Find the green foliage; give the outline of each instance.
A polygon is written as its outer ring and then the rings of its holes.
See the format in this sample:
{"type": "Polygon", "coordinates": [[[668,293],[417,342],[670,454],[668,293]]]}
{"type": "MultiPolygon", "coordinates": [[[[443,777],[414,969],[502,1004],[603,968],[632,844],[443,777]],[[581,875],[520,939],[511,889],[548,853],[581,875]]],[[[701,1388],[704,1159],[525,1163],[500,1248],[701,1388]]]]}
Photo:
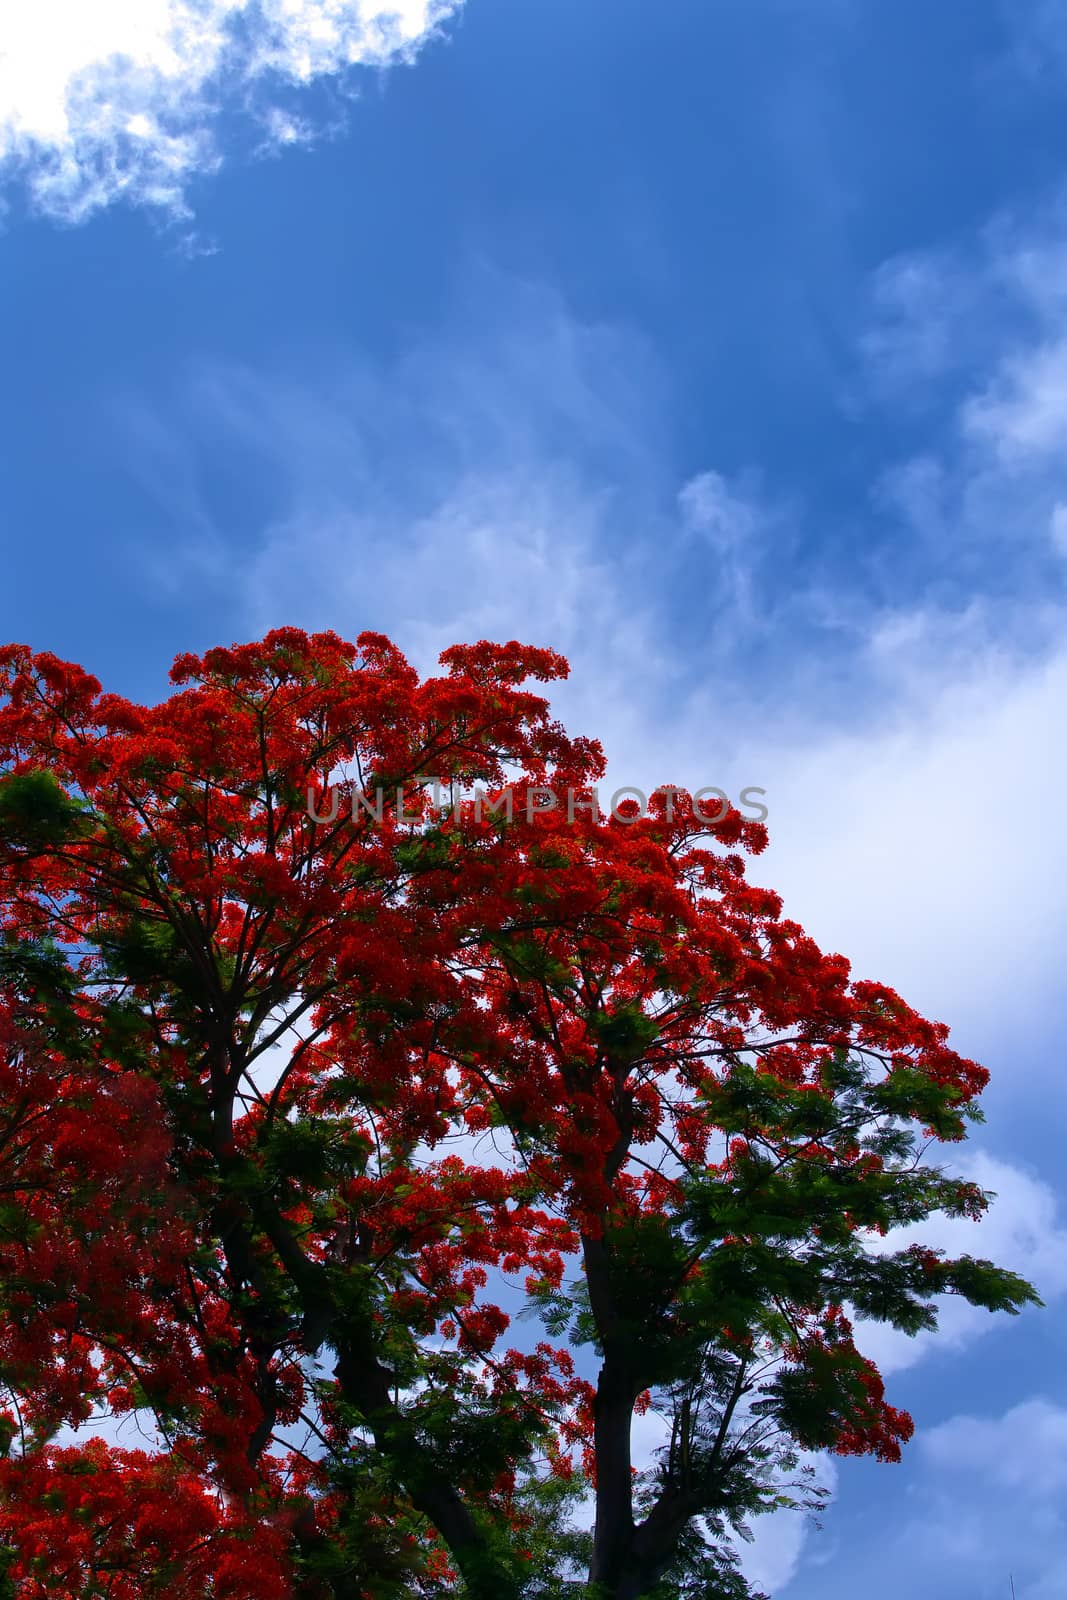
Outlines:
{"type": "Polygon", "coordinates": [[[431,829],[401,840],[394,847],[393,854],[397,864],[405,873],[415,875],[443,868],[448,865],[453,853],[453,847],[447,835],[438,829],[431,829]]]}
{"type": "Polygon", "coordinates": [[[60,946],[51,938],[20,938],[8,931],[0,941],[0,984],[22,998],[56,1007],[68,1005],[77,991],[77,978],[60,946]]]}
{"type": "Polygon", "coordinates": [[[370,1454],[360,1453],[345,1463],[335,1463],[331,1469],[331,1487],[342,1492],[340,1518],[328,1533],[297,1524],[295,1560],[296,1593],[330,1600],[404,1600],[440,1592],[427,1576],[424,1521],[395,1487],[384,1482],[378,1465],[370,1454]]]}
{"type": "Polygon", "coordinates": [[[660,1029],[655,1018],[649,1016],[636,1004],[616,1006],[611,1012],[593,1012],[588,1020],[588,1025],[611,1062],[617,1064],[629,1063],[640,1059],[655,1040],[660,1029]]]}
{"type": "Polygon", "coordinates": [[[9,1546],[2,1546],[0,1550],[0,1600],[18,1600],[14,1579],[10,1575],[11,1566],[17,1555],[17,1551],[9,1546]]]}
{"type": "Polygon", "coordinates": [[[86,831],[92,820],[88,807],[68,794],[52,773],[39,769],[6,775],[0,782],[0,840],[33,856],[73,840],[86,831]]]}
{"type": "Polygon", "coordinates": [[[352,1139],[347,1129],[323,1118],[299,1117],[291,1119],[275,1116],[261,1145],[264,1178],[269,1190],[288,1181],[301,1188],[305,1186],[314,1191],[322,1190],[354,1168],[364,1153],[363,1146],[352,1139]]]}

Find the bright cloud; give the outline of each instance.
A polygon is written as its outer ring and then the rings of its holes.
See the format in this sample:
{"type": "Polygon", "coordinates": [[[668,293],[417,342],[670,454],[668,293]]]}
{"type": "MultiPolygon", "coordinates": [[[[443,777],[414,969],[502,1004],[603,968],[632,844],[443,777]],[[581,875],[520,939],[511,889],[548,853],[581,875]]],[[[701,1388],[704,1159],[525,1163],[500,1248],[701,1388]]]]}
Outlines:
{"type": "Polygon", "coordinates": [[[40,211],[74,222],[121,198],[182,214],[185,188],[193,176],[214,170],[222,160],[215,126],[221,109],[252,112],[259,120],[269,143],[287,144],[307,135],[300,118],[272,103],[274,95],[359,66],[381,67],[408,60],[463,0],[93,0],[36,0],[5,7],[0,15],[0,176],[19,172],[40,211]]]}
{"type": "Polygon", "coordinates": [[[1004,462],[1034,461],[1053,453],[1061,453],[1067,440],[1067,340],[1057,339],[1006,361],[1003,370],[988,390],[968,403],[963,414],[964,428],[970,435],[987,440],[1004,462]]]}
{"type": "MultiPolygon", "coordinates": [[[[1051,735],[1067,694],[1067,622],[1052,602],[1011,607],[980,594],[959,610],[930,601],[875,608],[819,588],[779,594],[767,586],[802,516],[711,466],[679,485],[649,456],[648,355],[631,335],[578,324],[556,301],[522,291],[509,300],[488,355],[483,331],[456,348],[422,348],[389,373],[358,370],[319,388],[296,386],[267,372],[202,370],[190,385],[178,424],[131,403],[118,419],[151,499],[175,523],[151,576],[201,586],[207,578],[243,592],[250,636],[285,620],[312,627],[385,627],[426,671],[443,647],[463,638],[520,637],[567,653],[574,675],[552,698],[570,729],[602,738],[611,763],[604,796],[620,783],[765,788],[772,847],[751,871],[784,893],[787,909],[826,947],[848,953],[859,975],[887,980],[928,1014],[970,1027],[960,1046],[978,1053],[982,1024],[1020,1030],[1058,986],[1067,844],[1056,801],[1067,785],[1067,750],[1051,735]],[[276,511],[243,549],[229,547],[197,493],[203,451],[221,439],[254,451],[283,481],[276,511]],[[675,607],[681,583],[699,598],[701,629],[679,641],[675,607]],[[606,465],[593,471],[559,448],[559,437],[580,437],[606,465]],[[989,870],[1010,826],[1012,871],[989,870]],[[703,558],[711,583],[697,587],[692,565],[703,558]]],[[[914,489],[950,521],[959,516],[954,494],[939,504],[935,485],[953,471],[934,455],[914,489]]],[[[1019,517],[1019,538],[1048,550],[1051,506],[1019,517]]]]}
{"type": "MultiPolygon", "coordinates": [[[[938,1216],[914,1228],[900,1230],[885,1239],[885,1248],[899,1249],[914,1241],[945,1251],[948,1256],[969,1255],[1007,1265],[1034,1284],[1046,1305],[1067,1292],[1067,1230],[1063,1227],[1054,1191],[1045,1183],[1014,1166],[981,1152],[960,1153],[950,1149],[944,1164],[997,1196],[981,1221],[938,1216]]],[[[945,1297],[940,1306],[938,1332],[909,1337],[884,1324],[864,1323],[857,1325],[857,1343],[866,1355],[872,1357],[885,1375],[911,1366],[936,1350],[959,1349],[1000,1324],[1001,1319],[956,1297],[945,1297]]],[[[928,1159],[936,1163],[939,1154],[934,1150],[928,1159]]]]}
{"type": "MultiPolygon", "coordinates": [[[[871,281],[872,322],[861,342],[872,391],[894,403],[941,408],[953,384],[959,394],[944,447],[948,459],[940,462],[939,500],[955,519],[972,534],[985,532],[1013,507],[1029,512],[1033,498],[1061,484],[1067,389],[1064,271],[1067,266],[1067,196],[1061,195],[1024,224],[1007,212],[991,221],[976,252],[905,254],[884,264],[871,281]]],[[[881,486],[904,512],[916,507],[929,518],[932,458],[927,454],[890,471],[881,486]]]]}
{"type": "Polygon", "coordinates": [[[920,1440],[920,1448],[930,1464],[962,1474],[979,1474],[1006,1489],[1039,1489],[1043,1495],[1062,1495],[1067,1486],[1067,1410],[1040,1397],[1021,1403],[1000,1417],[957,1416],[927,1432],[920,1440]]]}
{"type": "Polygon", "coordinates": [[[900,1525],[894,1540],[913,1566],[927,1573],[933,1592],[995,1597],[1010,1594],[1009,1574],[1014,1574],[1014,1593],[1029,1600],[1059,1600],[1067,1588],[1067,1561],[1064,1556],[1067,1527],[1062,1508],[1067,1475],[1067,1409],[1041,1395],[1017,1404],[1000,1415],[958,1415],[925,1432],[916,1442],[924,1471],[920,1486],[922,1513],[900,1525]]]}

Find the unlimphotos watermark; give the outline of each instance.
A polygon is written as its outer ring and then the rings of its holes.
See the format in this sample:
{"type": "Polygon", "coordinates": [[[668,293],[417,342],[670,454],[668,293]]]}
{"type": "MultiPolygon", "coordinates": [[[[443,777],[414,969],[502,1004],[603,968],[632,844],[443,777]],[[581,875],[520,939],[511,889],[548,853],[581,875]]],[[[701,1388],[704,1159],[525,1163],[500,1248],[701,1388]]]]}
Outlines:
{"type": "MultiPolygon", "coordinates": [[[[622,785],[612,793],[606,812],[601,805],[597,787],[567,787],[561,791],[545,785],[525,786],[517,793],[510,785],[491,793],[482,787],[460,788],[428,775],[413,780],[420,789],[431,791],[431,813],[439,820],[462,817],[466,807],[478,822],[485,816],[513,823],[517,816],[532,824],[536,817],[559,811],[572,825],[580,815],[599,822],[608,814],[619,823],[631,823],[649,816],[652,797],[663,797],[657,812],[671,822],[681,815],[706,827],[715,827],[734,809],[748,820],[762,822],[768,817],[768,808],[758,799],[768,792],[758,785],[741,788],[736,807],[724,789],[710,784],[691,792],[675,786],[660,786],[647,795],[639,786],[622,785]]],[[[363,789],[350,784],[328,785],[323,793],[310,786],[307,792],[307,816],[317,824],[333,825],[341,815],[343,804],[353,820],[368,820],[381,826],[388,811],[391,821],[412,826],[427,820],[425,812],[409,813],[406,808],[413,800],[411,782],[392,788],[363,789]]]]}

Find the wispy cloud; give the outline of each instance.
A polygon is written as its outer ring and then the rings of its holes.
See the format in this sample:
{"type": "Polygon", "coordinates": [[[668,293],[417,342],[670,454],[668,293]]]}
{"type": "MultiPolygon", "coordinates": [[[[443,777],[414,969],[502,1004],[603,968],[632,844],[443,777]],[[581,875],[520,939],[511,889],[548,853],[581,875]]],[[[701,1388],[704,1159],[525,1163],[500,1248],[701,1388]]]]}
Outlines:
{"type": "Polygon", "coordinates": [[[708,470],[697,474],[683,484],[677,498],[683,528],[710,548],[714,564],[717,601],[731,610],[735,622],[754,623],[756,616],[755,576],[783,513],[765,503],[758,484],[750,479],[734,484],[718,471],[708,470]]]}
{"type": "Polygon", "coordinates": [[[999,462],[1006,466],[1048,462],[1052,457],[1058,465],[1067,441],[1067,338],[1054,337],[1040,343],[1035,347],[1007,356],[988,388],[968,401],[961,419],[966,434],[991,448],[999,462]]]}
{"type": "Polygon", "coordinates": [[[79,220],[120,199],[186,215],[186,189],[193,177],[216,170],[223,159],[217,123],[222,111],[250,116],[268,147],[305,141],[312,131],[292,103],[292,93],[320,79],[340,79],[356,66],[381,67],[410,60],[463,0],[92,0],[33,0],[33,4],[11,4],[0,11],[0,177],[21,177],[38,210],[71,223],[79,220]]]}
{"type": "Polygon", "coordinates": [[[898,1522],[893,1541],[908,1552],[909,1567],[923,1571],[931,1592],[994,1597],[1010,1594],[1008,1575],[1013,1572],[1016,1595],[1027,1600],[1059,1600],[1067,1589],[1067,1561],[1064,1556],[1067,1522],[1062,1509],[1067,1481],[1067,1410],[1053,1399],[1035,1395],[1001,1414],[960,1414],[927,1431],[916,1443],[923,1469],[916,1496],[922,1512],[898,1522]]]}
{"type": "MultiPolygon", "coordinates": [[[[201,367],[169,406],[127,405],[118,420],[125,457],[175,524],[151,575],[238,595],[248,636],[282,621],[354,633],[366,625],[390,630],[427,671],[441,648],[462,638],[519,636],[568,654],[574,676],[553,698],[572,729],[604,738],[611,783],[719,785],[735,797],[745,785],[766,787],[772,845],[753,871],[787,895],[787,907],[826,945],[851,954],[861,975],[882,978],[938,1017],[1018,1020],[1055,984],[1067,846],[1054,801],[1067,785],[1067,751],[1051,736],[1067,686],[1067,620],[1063,606],[1039,589],[1008,600],[992,591],[989,572],[961,573],[962,600],[904,585],[897,604],[875,603],[854,591],[847,567],[811,575],[803,507],[715,467],[674,477],[661,437],[655,360],[632,332],[583,324],[546,291],[479,277],[479,316],[450,341],[425,341],[385,372],[350,363],[308,385],[270,373],[201,367]],[[254,524],[237,535],[212,517],[197,468],[221,449],[277,485],[254,524]],[[1012,829],[1012,873],[988,870],[992,840],[1024,806],[1026,821],[1012,829]],[[143,446],[129,453],[132,425],[143,446]]],[[[936,452],[913,483],[913,502],[927,501],[933,530],[900,529],[897,556],[944,533],[966,550],[976,534],[961,524],[954,462],[936,452]]],[[[1052,506],[1040,502],[1024,522],[1025,537],[1047,545],[1052,506]]]]}
{"type": "MultiPolygon", "coordinates": [[[[892,1233],[879,1248],[900,1249],[915,1241],[944,1250],[949,1257],[969,1255],[1006,1264],[1033,1284],[1047,1306],[1067,1293],[1067,1229],[1062,1224],[1056,1195],[1047,1184],[1018,1167],[980,1152],[952,1153],[951,1168],[996,1196],[982,1220],[938,1216],[920,1225],[892,1233]]],[[[857,1342],[886,1375],[912,1366],[934,1352],[957,1351],[1001,1324],[1001,1320],[957,1297],[945,1297],[939,1308],[939,1331],[909,1337],[884,1324],[857,1323],[857,1342]]]]}
{"type": "Polygon", "coordinates": [[[1067,1589],[1067,1521],[1063,1509],[1067,1464],[1067,1411],[1056,1397],[1030,1393],[1020,1402],[1000,1411],[978,1397],[966,1411],[919,1430],[907,1453],[907,1478],[888,1473],[883,1485],[869,1482],[862,1504],[854,1502],[851,1537],[808,1546],[800,1579],[788,1592],[812,1600],[861,1592],[876,1598],[905,1592],[954,1600],[1010,1600],[1012,1575],[1017,1600],[1061,1600],[1067,1589]]]}
{"type": "Polygon", "coordinates": [[[928,395],[931,380],[939,379],[973,359],[975,342],[986,324],[974,320],[976,286],[973,275],[948,252],[910,252],[883,263],[873,275],[870,287],[871,321],[860,340],[867,367],[866,377],[878,393],[898,404],[915,405],[928,395]]]}
{"type": "Polygon", "coordinates": [[[1067,1410],[1043,1398],[1028,1400],[999,1417],[957,1416],[927,1432],[920,1446],[929,1463],[961,1473],[979,1474],[1006,1489],[1023,1489],[1028,1493],[1038,1486],[1043,1494],[1062,1496],[1067,1487],[1067,1410]]]}
{"type": "Polygon", "coordinates": [[[1054,594],[1064,571],[1053,559],[1063,553],[1055,507],[1067,499],[1067,197],[1061,195],[1023,220],[1009,212],[995,217],[971,249],[905,255],[885,264],[872,281],[872,320],[862,342],[871,391],[897,412],[922,406],[929,418],[923,452],[886,467],[874,489],[875,507],[896,522],[899,537],[916,539],[932,575],[938,571],[946,587],[984,582],[999,599],[1013,592],[1054,594]]]}

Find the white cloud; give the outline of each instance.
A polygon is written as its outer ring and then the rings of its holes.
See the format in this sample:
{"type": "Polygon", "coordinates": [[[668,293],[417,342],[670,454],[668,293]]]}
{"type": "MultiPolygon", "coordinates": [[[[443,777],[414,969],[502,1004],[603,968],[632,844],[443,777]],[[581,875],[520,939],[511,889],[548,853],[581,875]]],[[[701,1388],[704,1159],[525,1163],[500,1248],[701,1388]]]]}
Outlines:
{"type": "Polygon", "coordinates": [[[539,478],[489,473],[462,480],[434,510],[401,529],[390,516],[340,508],[309,521],[302,513],[271,531],[249,575],[249,599],[263,622],[275,612],[277,598],[298,558],[307,563],[308,576],[298,605],[313,611],[326,602],[371,626],[373,614],[387,615],[406,647],[428,669],[445,646],[459,638],[512,637],[521,618],[545,643],[580,647],[581,638],[607,640],[615,614],[611,571],[592,554],[601,510],[596,501],[551,473],[539,478]],[[559,512],[566,505],[569,538],[558,542],[559,512]]]}
{"type": "Polygon", "coordinates": [[[995,214],[973,241],[953,247],[903,252],[885,261],[870,275],[868,323],[858,342],[873,389],[898,407],[926,389],[935,400],[939,395],[937,381],[953,374],[969,385],[988,377],[1012,346],[1021,351],[1031,347],[1036,333],[1057,329],[1067,308],[1064,269],[1067,264],[1067,192],[1060,192],[1021,216],[1008,210],[995,214]]]}
{"type": "Polygon", "coordinates": [[[871,291],[872,320],[860,343],[875,390],[896,400],[913,401],[925,385],[952,370],[964,356],[974,335],[968,313],[973,311],[975,284],[949,257],[933,253],[912,252],[886,260],[872,276],[871,291]]]}
{"type": "Polygon", "coordinates": [[[893,1556],[926,1573],[931,1592],[1000,1596],[1010,1594],[1009,1574],[1014,1574],[1014,1591],[1021,1600],[1059,1600],[1067,1590],[1067,1522],[1062,1507],[1067,1477],[1067,1409],[1042,1395],[1025,1400],[998,1416],[958,1415],[927,1431],[915,1442],[923,1473],[915,1491],[923,1510],[896,1524],[893,1556]]]}
{"type": "Polygon", "coordinates": [[[909,1593],[958,1600],[1029,1600],[1060,1600],[1067,1591],[1067,1518],[1063,1510],[1067,1455],[1067,1410],[1047,1396],[1031,1396],[1002,1413],[957,1415],[937,1426],[921,1430],[907,1452],[905,1474],[887,1473],[884,1487],[871,1483],[863,1504],[853,1503],[850,1522],[828,1549],[810,1546],[795,1591],[806,1600],[861,1592],[877,1598],[909,1593]]]}
{"type": "MultiPolygon", "coordinates": [[[[875,954],[886,977],[941,1015],[969,1017],[974,1035],[994,1024],[1004,1036],[1041,1012],[1040,994],[1051,997],[1066,931],[1060,886],[1067,878],[1067,851],[1055,814],[1067,777],[1058,730],[1067,696],[1067,593],[1057,555],[1067,554],[1067,279],[1067,199],[1062,194],[1024,222],[1007,214],[993,220],[971,252],[901,257],[875,277],[877,320],[865,346],[869,367],[880,384],[889,369],[900,383],[928,391],[944,420],[921,453],[882,472],[873,499],[903,552],[926,571],[931,598],[869,621],[867,658],[882,665],[896,717],[860,738],[840,738],[833,791],[841,825],[835,861],[853,864],[865,893],[839,912],[844,947],[873,971],[875,954]],[[1004,849],[1011,855],[1010,872],[994,864],[1004,849]]],[[[816,842],[813,868],[797,868],[816,895],[815,871],[835,865],[816,842]]],[[[820,745],[806,765],[809,783],[826,776],[827,745],[820,745]]]]}
{"type": "Polygon", "coordinates": [[[997,376],[985,391],[969,400],[964,407],[961,420],[964,433],[989,445],[999,460],[1008,464],[1031,461],[1060,452],[1067,443],[1067,339],[1055,338],[1006,358],[997,376]]]}
{"type": "Polygon", "coordinates": [[[1008,212],[993,218],[971,252],[912,254],[887,262],[872,278],[872,322],[861,343],[870,387],[896,408],[920,405],[943,416],[939,449],[928,444],[922,454],[885,469],[875,487],[876,507],[925,540],[928,559],[948,576],[954,564],[975,571],[980,559],[1012,562],[1011,581],[1021,572],[1031,578],[1050,550],[1044,533],[1058,500],[1067,500],[1067,337],[1064,320],[1067,313],[1067,193],[1061,193],[1024,222],[1008,212]]]}
{"type": "Polygon", "coordinates": [[[685,525],[706,537],[718,548],[732,551],[743,546],[754,537],[759,527],[759,518],[750,499],[731,488],[722,474],[715,471],[705,471],[688,480],[679,491],[678,500],[685,525]]]}
{"type": "MultiPolygon", "coordinates": [[[[811,1548],[809,1541],[814,1530],[811,1517],[791,1509],[782,1509],[754,1519],[751,1526],[753,1542],[739,1546],[742,1569],[755,1588],[773,1597],[781,1593],[792,1580],[804,1555],[809,1560],[817,1560],[823,1552],[811,1548]]],[[[817,1486],[827,1489],[832,1497],[837,1488],[838,1472],[835,1464],[829,1457],[803,1458],[815,1468],[817,1486]]]]}
{"type": "MultiPolygon", "coordinates": [[[[1067,1229],[1061,1223],[1056,1195],[1048,1185],[1014,1165],[977,1151],[968,1153],[949,1150],[944,1164],[997,1196],[981,1221],[936,1216],[913,1228],[899,1230],[884,1241],[884,1248],[901,1248],[914,1241],[943,1250],[951,1257],[967,1254],[1006,1265],[1031,1282],[1047,1305],[1067,1291],[1067,1229]]],[[[857,1345],[887,1374],[913,1366],[934,1351],[958,1350],[1001,1323],[1001,1319],[957,1297],[945,1297],[940,1301],[939,1331],[910,1338],[883,1324],[857,1322],[857,1345]]]]}
{"type": "Polygon", "coordinates": [[[930,1465],[962,1475],[978,1474],[1006,1490],[1037,1491],[1044,1496],[1061,1495],[1067,1487],[1067,1409],[1040,1397],[1018,1404],[999,1418],[959,1415],[927,1431],[920,1440],[920,1449],[930,1465]]]}
{"type": "MultiPolygon", "coordinates": [[[[154,499],[196,532],[186,555],[189,582],[215,581],[243,593],[249,634],[283,622],[355,633],[366,626],[389,630],[427,671],[443,646],[468,637],[525,638],[566,652],[574,674],[551,698],[572,731],[602,737],[611,762],[608,783],[720,785],[735,798],[746,785],[766,788],[772,846],[750,874],[784,893],[787,909],[827,948],[847,952],[858,974],[890,981],[917,1007],[959,1026],[962,1047],[983,1050],[991,1027],[1019,1037],[1055,990],[1065,919],[1067,844],[1056,801],[1067,788],[1067,748],[1054,735],[1067,699],[1067,610],[1042,597],[1011,605],[991,594],[952,609],[933,600],[882,610],[820,590],[764,604],[757,575],[745,570],[750,602],[676,589],[709,542],[743,566],[796,534],[785,513],[713,467],[672,489],[656,459],[646,351],[630,335],[578,324],[552,299],[522,288],[499,315],[500,283],[481,284],[491,332],[446,348],[423,348],[386,374],[358,371],[310,392],[260,373],[202,372],[189,391],[191,426],[260,454],[281,485],[276,510],[240,552],[221,541],[197,492],[196,446],[185,429],[136,417],[154,499]],[[599,453],[595,469],[558,442],[576,438],[599,453]]],[[[931,455],[920,489],[946,522],[955,506],[937,504],[941,458],[931,455]]],[[[1047,549],[1050,508],[1023,533],[1047,549]]],[[[180,556],[171,540],[165,550],[172,572],[180,556]]],[[[136,408],[121,414],[124,440],[136,408]]]]}
{"type": "Polygon", "coordinates": [[[716,564],[715,585],[715,604],[730,609],[734,625],[752,619],[754,612],[754,569],[774,519],[770,510],[762,505],[756,487],[748,482],[733,484],[717,471],[707,470],[684,482],[676,498],[683,529],[706,543],[714,551],[716,564]]]}
{"type": "Polygon", "coordinates": [[[984,638],[980,611],[967,622],[931,611],[904,613],[873,628],[855,671],[876,671],[881,687],[867,726],[837,732],[834,715],[822,712],[836,686],[815,682],[810,715],[746,734],[733,750],[737,772],[767,788],[771,845],[752,873],[784,894],[787,909],[826,947],[848,953],[856,975],[888,981],[922,1010],[960,1026],[962,1047],[976,1050],[994,1022],[998,1033],[1020,1035],[1057,987],[1067,923],[1061,888],[1067,880],[1067,841],[1059,821],[1059,797],[1067,788],[1067,752],[1054,734],[1067,701],[1067,648],[1060,646],[1032,662],[984,638]]]}
{"type": "Polygon", "coordinates": [[[214,129],[220,109],[250,111],[261,119],[269,142],[285,144],[308,136],[301,119],[272,102],[276,93],[342,74],[355,65],[379,67],[407,60],[463,0],[92,0],[37,0],[6,6],[0,14],[0,174],[20,172],[38,209],[71,222],[121,198],[183,215],[185,187],[195,175],[214,171],[222,157],[214,129]]]}

